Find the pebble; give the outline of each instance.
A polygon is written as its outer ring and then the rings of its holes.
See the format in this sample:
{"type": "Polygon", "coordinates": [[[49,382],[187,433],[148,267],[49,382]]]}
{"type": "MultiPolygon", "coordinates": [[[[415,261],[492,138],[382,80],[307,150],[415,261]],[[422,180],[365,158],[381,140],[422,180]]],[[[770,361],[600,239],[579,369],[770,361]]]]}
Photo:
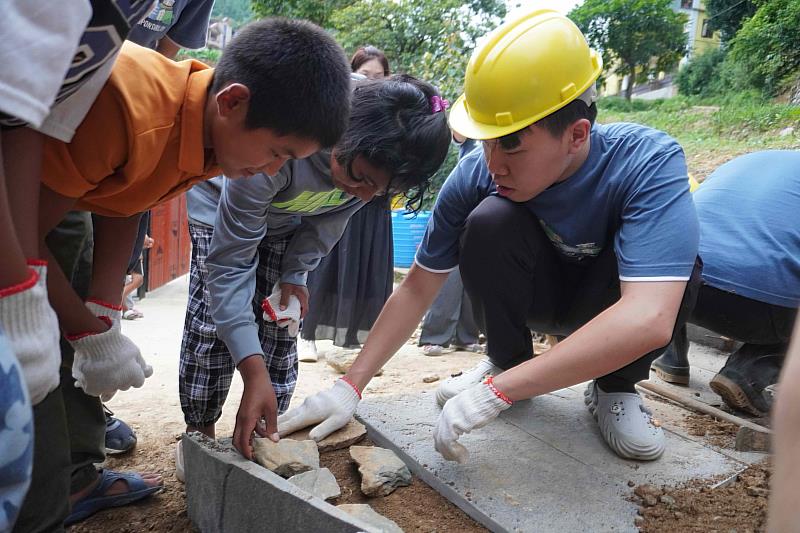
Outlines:
{"type": "Polygon", "coordinates": [[[437,381],[440,379],[438,375],[428,375],[423,377],[422,381],[425,383],[432,383],[437,381]]]}

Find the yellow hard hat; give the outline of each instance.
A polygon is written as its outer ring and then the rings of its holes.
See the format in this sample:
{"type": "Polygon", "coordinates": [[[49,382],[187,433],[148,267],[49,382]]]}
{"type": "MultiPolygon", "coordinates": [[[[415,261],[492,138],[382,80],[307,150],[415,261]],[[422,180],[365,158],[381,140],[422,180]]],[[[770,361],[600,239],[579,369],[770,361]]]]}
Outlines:
{"type": "Polygon", "coordinates": [[[454,104],[449,119],[451,128],[466,137],[481,140],[497,138],[520,130],[563,107],[579,97],[590,103],[595,99],[594,83],[601,73],[602,61],[598,53],[589,47],[584,36],[574,23],[562,14],[550,9],[538,9],[522,13],[495,29],[473,53],[468,64],[465,79],[465,92],[454,104]]]}

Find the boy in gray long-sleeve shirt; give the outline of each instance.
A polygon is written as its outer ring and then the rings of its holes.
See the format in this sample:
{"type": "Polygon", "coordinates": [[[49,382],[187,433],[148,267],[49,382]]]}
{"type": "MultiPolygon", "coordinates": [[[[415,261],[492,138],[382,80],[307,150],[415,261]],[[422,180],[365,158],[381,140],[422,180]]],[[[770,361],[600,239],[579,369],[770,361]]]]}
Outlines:
{"type": "MultiPolygon", "coordinates": [[[[296,339],[284,328],[261,319],[261,303],[278,284],[284,305],[292,295],[300,299],[303,315],[309,304],[305,284],[307,275],[337,243],[350,217],[367,201],[378,195],[417,192],[418,199],[446,155],[450,136],[440,98],[431,85],[406,75],[383,80],[358,83],[354,89],[350,126],[336,147],[305,159],[288,162],[276,176],[257,175],[236,181],[218,178],[195,187],[188,194],[190,229],[193,247],[190,277],[190,293],[181,351],[179,391],[188,431],[200,431],[212,437],[236,366],[246,384],[234,432],[234,445],[247,457],[252,456],[250,440],[255,429],[263,436],[277,437],[277,414],[287,409],[297,378],[296,339]],[[260,419],[267,421],[265,426],[256,428],[260,419]]],[[[180,446],[175,460],[179,479],[183,476],[180,446]]]]}

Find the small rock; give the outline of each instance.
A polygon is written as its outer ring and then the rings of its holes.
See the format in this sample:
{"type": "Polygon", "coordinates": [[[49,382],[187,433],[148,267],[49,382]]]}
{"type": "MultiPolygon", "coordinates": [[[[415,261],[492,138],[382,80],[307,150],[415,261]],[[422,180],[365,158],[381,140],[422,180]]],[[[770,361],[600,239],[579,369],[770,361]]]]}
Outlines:
{"type": "Polygon", "coordinates": [[[289,482],[324,500],[335,498],[341,495],[341,490],[334,476],[327,467],[322,469],[308,471],[294,476],[288,479],[289,482]]]}
{"type": "MultiPolygon", "coordinates": [[[[358,356],[360,352],[357,350],[338,350],[326,354],[326,363],[340,374],[346,374],[350,367],[358,356]]],[[[384,369],[380,369],[375,375],[376,376],[382,375],[384,369]]]]}
{"type": "Polygon", "coordinates": [[[437,381],[441,378],[437,375],[428,375],[424,377],[423,377],[422,381],[425,383],[432,383],[437,381]]]}
{"type": "MultiPolygon", "coordinates": [[[[353,418],[344,426],[317,443],[318,451],[322,453],[347,447],[360,441],[366,436],[366,430],[365,426],[353,418]]],[[[288,438],[301,441],[309,439],[308,434],[314,426],[298,431],[288,436],[288,438]]]]}
{"type": "Polygon", "coordinates": [[[658,502],[658,500],[652,495],[648,494],[642,497],[643,505],[646,507],[651,507],[655,506],[658,502]]]}
{"type": "Polygon", "coordinates": [[[390,450],[378,447],[352,446],[350,450],[351,458],[359,464],[359,472],[362,478],[361,487],[362,492],[368,496],[381,495],[385,496],[391,493],[399,486],[407,486],[411,484],[411,474],[408,468],[396,454],[390,450]]]}
{"type": "Polygon", "coordinates": [[[645,520],[643,516],[636,516],[634,519],[634,525],[638,527],[641,527],[644,523],[645,520]]]}
{"type": "Polygon", "coordinates": [[[403,530],[393,521],[383,516],[376,512],[367,504],[343,504],[337,506],[337,508],[375,527],[374,531],[382,533],[403,533],[403,530]]]}
{"type": "Polygon", "coordinates": [[[633,487],[635,486],[635,482],[631,480],[630,479],[627,483],[628,487],[633,487]]]}
{"type": "Polygon", "coordinates": [[[634,494],[642,498],[649,495],[656,499],[664,493],[661,489],[650,484],[644,484],[637,486],[634,490],[634,494]]]}
{"type": "Polygon", "coordinates": [[[747,492],[750,496],[767,498],[769,495],[769,490],[765,488],[756,487],[747,487],[747,492]]]}
{"type": "Polygon", "coordinates": [[[677,519],[680,519],[684,517],[684,513],[679,511],[675,511],[674,513],[674,517],[677,519]]]}
{"type": "Polygon", "coordinates": [[[320,468],[319,461],[319,455],[316,442],[312,440],[298,441],[290,439],[282,439],[276,443],[267,438],[253,438],[254,458],[257,463],[285,478],[311,470],[320,468]]]}
{"type": "Polygon", "coordinates": [[[675,505],[676,501],[674,498],[668,495],[663,495],[659,497],[659,501],[669,507],[671,507],[675,505]]]}

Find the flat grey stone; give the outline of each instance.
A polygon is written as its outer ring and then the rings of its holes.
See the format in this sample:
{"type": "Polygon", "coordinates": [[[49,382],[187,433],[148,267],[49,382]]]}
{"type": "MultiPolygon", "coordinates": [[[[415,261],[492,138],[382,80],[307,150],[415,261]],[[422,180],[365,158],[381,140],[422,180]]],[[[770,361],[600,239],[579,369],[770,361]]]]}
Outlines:
{"type": "Polygon", "coordinates": [[[403,533],[403,530],[393,521],[376,512],[367,504],[343,504],[336,507],[339,509],[371,525],[372,526],[368,529],[369,533],[403,533]]]}
{"type": "Polygon", "coordinates": [[[635,531],[636,504],[628,500],[632,492],[628,480],[636,484],[675,485],[693,478],[705,478],[734,473],[745,465],[762,459],[763,455],[713,449],[701,438],[692,436],[678,423],[688,412],[670,403],[650,401],[646,402],[663,424],[667,442],[665,454],[655,462],[639,462],[619,458],[606,445],[595,422],[583,402],[584,384],[517,403],[485,427],[462,436],[459,441],[469,449],[471,459],[462,465],[444,460],[434,449],[432,434],[440,411],[430,390],[419,394],[368,398],[359,405],[359,419],[367,425],[370,438],[377,445],[390,448],[403,458],[411,471],[483,525],[494,531],[635,531]]]}
{"type": "Polygon", "coordinates": [[[311,470],[320,468],[318,452],[316,442],[312,440],[297,441],[290,439],[282,439],[276,443],[267,438],[253,438],[254,459],[257,463],[285,478],[311,470]]]}
{"type": "MultiPolygon", "coordinates": [[[[367,435],[366,427],[355,419],[351,419],[346,425],[318,442],[317,446],[320,453],[345,448],[362,440],[367,435]]],[[[288,438],[298,440],[305,440],[309,439],[308,435],[314,425],[286,436],[288,438]]]]}
{"type": "Polygon", "coordinates": [[[206,533],[258,531],[321,531],[336,533],[353,533],[369,530],[369,524],[331,505],[299,488],[268,470],[244,458],[228,444],[216,442],[197,433],[183,437],[183,449],[186,472],[186,491],[188,515],[197,529],[206,533]]]}
{"type": "Polygon", "coordinates": [[[368,496],[386,496],[392,492],[399,486],[407,486],[411,484],[411,473],[403,461],[391,450],[383,448],[368,446],[351,446],[350,451],[351,458],[358,463],[361,476],[361,491],[368,496]]]}
{"type": "MultiPolygon", "coordinates": [[[[336,350],[326,353],[325,358],[327,364],[340,374],[346,374],[350,367],[358,356],[359,354],[359,350],[336,350]]],[[[382,375],[384,369],[380,369],[374,376],[378,376],[382,375]]]]}
{"type": "Polygon", "coordinates": [[[322,469],[308,471],[294,476],[288,479],[289,482],[324,500],[335,498],[341,496],[341,490],[334,476],[327,467],[322,469]]]}

